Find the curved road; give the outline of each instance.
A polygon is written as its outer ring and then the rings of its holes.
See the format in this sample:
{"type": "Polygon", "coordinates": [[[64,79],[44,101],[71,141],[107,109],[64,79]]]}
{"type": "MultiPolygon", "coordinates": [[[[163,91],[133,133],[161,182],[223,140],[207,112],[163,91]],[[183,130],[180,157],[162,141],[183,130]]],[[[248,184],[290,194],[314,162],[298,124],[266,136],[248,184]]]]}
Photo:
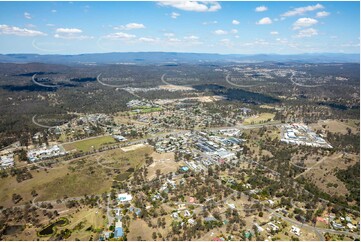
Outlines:
{"type": "Polygon", "coordinates": [[[226,82],[230,84],[231,85],[238,87],[244,88],[247,87],[252,87],[257,86],[260,84],[246,85],[242,85],[236,84],[232,82],[229,80],[230,74],[227,74],[226,78],[226,82]]]}
{"type": "Polygon", "coordinates": [[[56,88],[60,86],[58,85],[52,84],[54,85],[43,84],[36,81],[35,78],[36,74],[35,73],[32,77],[32,82],[37,85],[40,86],[50,88],[56,88]]]}

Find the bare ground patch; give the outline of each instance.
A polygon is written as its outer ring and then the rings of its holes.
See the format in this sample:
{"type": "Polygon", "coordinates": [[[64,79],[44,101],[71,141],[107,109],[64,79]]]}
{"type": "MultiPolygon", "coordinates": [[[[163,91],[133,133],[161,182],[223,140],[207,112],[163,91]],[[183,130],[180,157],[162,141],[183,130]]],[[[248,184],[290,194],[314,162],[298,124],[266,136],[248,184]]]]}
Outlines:
{"type": "Polygon", "coordinates": [[[159,168],[161,174],[164,174],[177,171],[179,166],[184,165],[184,163],[182,162],[175,162],[174,157],[174,152],[162,153],[153,152],[151,155],[153,157],[154,161],[148,168],[148,174],[147,178],[150,180],[156,177],[156,172],[159,168]]]}

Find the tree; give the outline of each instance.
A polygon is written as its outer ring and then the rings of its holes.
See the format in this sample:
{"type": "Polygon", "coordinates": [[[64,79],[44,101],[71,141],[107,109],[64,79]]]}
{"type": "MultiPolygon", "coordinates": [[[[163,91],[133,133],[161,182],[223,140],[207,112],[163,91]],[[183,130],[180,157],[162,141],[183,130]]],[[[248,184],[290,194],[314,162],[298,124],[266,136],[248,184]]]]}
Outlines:
{"type": "Polygon", "coordinates": [[[34,188],[31,192],[31,195],[34,197],[36,197],[38,194],[34,188]]]}
{"type": "Polygon", "coordinates": [[[158,170],[157,168],[156,173],[157,178],[159,178],[159,177],[161,174],[161,172],[159,168],[158,170]]]}
{"type": "Polygon", "coordinates": [[[152,236],[153,240],[156,240],[157,238],[157,233],[155,232],[153,232],[152,236]]]}

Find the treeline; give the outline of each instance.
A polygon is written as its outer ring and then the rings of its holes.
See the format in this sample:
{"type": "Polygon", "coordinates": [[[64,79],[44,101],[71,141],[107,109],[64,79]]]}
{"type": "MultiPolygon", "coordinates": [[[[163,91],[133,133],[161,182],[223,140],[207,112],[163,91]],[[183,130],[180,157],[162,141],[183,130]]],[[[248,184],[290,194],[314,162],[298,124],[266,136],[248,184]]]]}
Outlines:
{"type": "Polygon", "coordinates": [[[341,180],[345,185],[350,193],[346,196],[347,201],[351,202],[354,201],[359,205],[360,203],[360,162],[358,162],[354,165],[349,167],[345,170],[339,170],[336,174],[337,178],[341,180]]]}

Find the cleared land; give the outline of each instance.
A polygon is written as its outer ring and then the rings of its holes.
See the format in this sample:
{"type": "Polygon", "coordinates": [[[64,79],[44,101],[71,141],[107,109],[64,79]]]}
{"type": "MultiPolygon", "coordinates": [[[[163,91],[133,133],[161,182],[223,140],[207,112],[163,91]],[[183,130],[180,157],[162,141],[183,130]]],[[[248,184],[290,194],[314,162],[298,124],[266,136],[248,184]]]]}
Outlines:
{"type": "Polygon", "coordinates": [[[34,178],[18,183],[15,176],[0,179],[0,205],[6,207],[14,205],[12,201],[12,194],[19,194],[24,198],[17,204],[22,204],[32,200],[31,192],[34,188],[38,194],[37,201],[44,201],[62,199],[65,195],[69,197],[77,197],[86,195],[96,194],[97,195],[109,191],[114,177],[119,180],[125,179],[131,174],[132,170],[141,165],[145,162],[145,154],[151,154],[153,151],[151,147],[147,146],[133,151],[125,152],[119,149],[104,152],[100,154],[68,163],[58,164],[46,170],[42,169],[30,171],[34,178]]]}
{"type": "Polygon", "coordinates": [[[270,113],[261,113],[261,114],[247,118],[244,120],[243,124],[256,124],[263,123],[268,121],[272,121],[275,115],[276,114],[270,113]]]}
{"type": "Polygon", "coordinates": [[[185,86],[171,85],[160,85],[159,88],[162,89],[166,90],[179,91],[190,91],[194,90],[194,88],[185,86]]]}
{"type": "Polygon", "coordinates": [[[130,112],[131,114],[146,113],[157,112],[162,111],[162,108],[160,107],[141,107],[139,108],[135,108],[130,112]]]}
{"type": "Polygon", "coordinates": [[[159,170],[161,171],[161,174],[166,174],[170,172],[174,172],[177,171],[180,166],[184,165],[184,163],[182,162],[175,162],[174,157],[174,152],[164,153],[158,154],[160,153],[154,152],[150,155],[153,157],[154,161],[148,168],[148,174],[147,178],[150,180],[156,177],[156,171],[159,170]]]}
{"type": "Polygon", "coordinates": [[[85,152],[90,151],[93,149],[98,149],[102,146],[108,144],[114,143],[116,142],[114,138],[111,136],[102,136],[104,137],[100,137],[77,141],[71,143],[65,144],[63,146],[65,150],[70,151],[76,149],[76,150],[85,152]]]}
{"type": "Polygon", "coordinates": [[[137,145],[133,145],[121,148],[122,151],[127,152],[136,150],[142,148],[147,147],[143,144],[135,144],[137,145]]]}
{"type": "Polygon", "coordinates": [[[322,121],[318,121],[318,123],[312,124],[309,126],[313,129],[318,130],[326,130],[330,132],[335,133],[347,134],[348,132],[347,128],[351,129],[351,132],[354,133],[359,132],[359,121],[353,120],[345,120],[342,122],[339,120],[326,120],[322,121]]]}
{"type": "Polygon", "coordinates": [[[349,154],[345,156],[339,153],[337,153],[327,157],[321,158],[320,161],[313,164],[313,166],[311,162],[304,162],[312,169],[307,170],[299,176],[304,176],[308,180],[314,184],[323,191],[331,195],[345,195],[349,193],[346,187],[343,182],[338,179],[335,175],[335,169],[337,168],[341,170],[347,169],[350,166],[355,165],[360,158],[355,155],[349,154]]]}

